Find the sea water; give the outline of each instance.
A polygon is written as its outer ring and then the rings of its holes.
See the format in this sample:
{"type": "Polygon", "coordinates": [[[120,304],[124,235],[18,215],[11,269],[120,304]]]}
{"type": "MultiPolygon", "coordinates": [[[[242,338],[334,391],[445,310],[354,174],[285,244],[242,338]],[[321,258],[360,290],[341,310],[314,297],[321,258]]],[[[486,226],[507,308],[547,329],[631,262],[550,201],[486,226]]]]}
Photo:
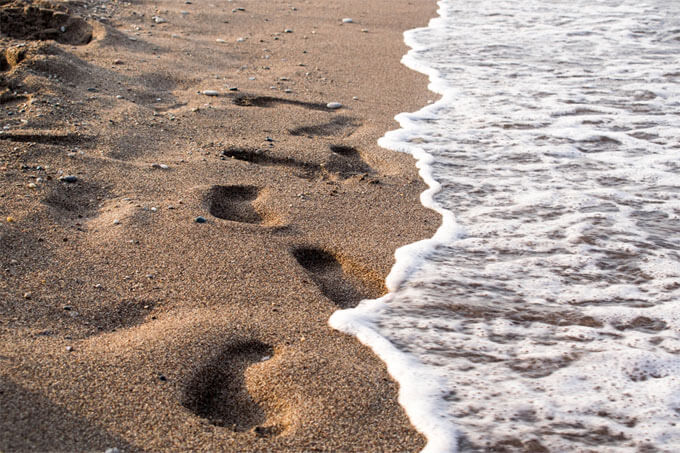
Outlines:
{"type": "Polygon", "coordinates": [[[427,451],[663,451],[680,452],[680,108],[680,1],[668,0],[442,0],[439,15],[427,27],[405,33],[410,50],[403,63],[430,76],[430,86],[442,99],[416,113],[397,116],[402,127],[380,139],[383,146],[413,154],[429,188],[421,201],[441,214],[444,222],[433,238],[401,248],[387,282],[391,293],[379,300],[362,302],[357,308],[338,312],[329,321],[333,327],[355,335],[381,356],[400,385],[400,399],[414,425],[428,437],[427,451]]]}

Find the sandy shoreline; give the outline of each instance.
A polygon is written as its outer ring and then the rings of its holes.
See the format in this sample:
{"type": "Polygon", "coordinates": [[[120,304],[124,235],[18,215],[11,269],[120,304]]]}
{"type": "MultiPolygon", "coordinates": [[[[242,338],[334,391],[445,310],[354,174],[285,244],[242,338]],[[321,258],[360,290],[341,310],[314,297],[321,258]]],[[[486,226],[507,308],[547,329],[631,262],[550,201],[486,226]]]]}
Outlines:
{"type": "Polygon", "coordinates": [[[420,206],[417,198],[424,187],[410,157],[379,148],[376,139],[396,126],[394,114],[418,109],[431,98],[425,78],[398,63],[406,51],[401,32],[425,24],[435,13],[435,2],[398,0],[326,2],[222,1],[209,5],[198,1],[33,3],[52,10],[15,8],[23,2],[0,3],[0,23],[12,37],[0,35],[0,408],[0,451],[103,451],[114,446],[122,451],[418,451],[425,441],[409,424],[383,363],[354,339],[328,328],[327,319],[339,307],[353,306],[362,298],[380,296],[397,247],[432,235],[440,219],[420,206]],[[331,100],[344,104],[340,110],[326,108],[331,100]]]}

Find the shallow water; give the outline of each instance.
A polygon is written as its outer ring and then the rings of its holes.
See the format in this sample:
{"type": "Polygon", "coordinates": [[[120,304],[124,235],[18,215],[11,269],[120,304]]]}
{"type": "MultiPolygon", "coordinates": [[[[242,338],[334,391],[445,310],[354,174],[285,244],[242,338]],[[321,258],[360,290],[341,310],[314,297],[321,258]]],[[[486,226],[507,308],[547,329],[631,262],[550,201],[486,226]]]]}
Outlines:
{"type": "Polygon", "coordinates": [[[386,134],[381,145],[410,153],[420,159],[421,175],[434,188],[423,195],[423,202],[443,214],[445,222],[433,239],[400,249],[388,285],[393,292],[384,298],[332,316],[331,326],[353,333],[376,350],[402,385],[401,401],[417,427],[429,437],[428,451],[680,451],[680,202],[680,1],[587,0],[447,0],[440,2],[440,16],[429,27],[408,32],[405,39],[412,48],[404,63],[431,76],[431,89],[443,95],[440,101],[418,112],[398,116],[402,129],[386,134]]]}

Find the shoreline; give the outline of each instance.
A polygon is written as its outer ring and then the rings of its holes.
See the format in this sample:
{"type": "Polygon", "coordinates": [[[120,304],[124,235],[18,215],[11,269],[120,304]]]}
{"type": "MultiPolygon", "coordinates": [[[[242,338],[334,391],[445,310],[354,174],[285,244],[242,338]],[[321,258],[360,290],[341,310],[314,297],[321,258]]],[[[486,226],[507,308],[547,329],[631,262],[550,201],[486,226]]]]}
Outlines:
{"type": "Polygon", "coordinates": [[[332,330],[326,323],[335,309],[351,307],[361,299],[381,297],[396,248],[433,235],[440,218],[418,203],[424,188],[411,157],[378,147],[377,138],[398,126],[393,118],[398,112],[420,109],[430,96],[426,77],[400,64],[406,49],[401,32],[427,23],[435,14],[435,3],[348,1],[331,7],[318,0],[298,5],[281,2],[230,2],[207,8],[177,0],[158,3],[101,2],[80,7],[54,1],[50,21],[41,23],[36,12],[0,10],[0,14],[18,14],[31,36],[2,38],[0,171],[3,181],[0,203],[0,260],[5,277],[0,284],[0,410],[7,415],[1,423],[0,448],[15,451],[58,450],[176,451],[183,450],[299,451],[303,450],[416,451],[425,445],[397,402],[397,388],[380,360],[354,338],[332,330]],[[342,102],[340,110],[327,108],[329,102],[342,102]],[[54,37],[63,42],[39,41],[36,37],[54,37]]]}

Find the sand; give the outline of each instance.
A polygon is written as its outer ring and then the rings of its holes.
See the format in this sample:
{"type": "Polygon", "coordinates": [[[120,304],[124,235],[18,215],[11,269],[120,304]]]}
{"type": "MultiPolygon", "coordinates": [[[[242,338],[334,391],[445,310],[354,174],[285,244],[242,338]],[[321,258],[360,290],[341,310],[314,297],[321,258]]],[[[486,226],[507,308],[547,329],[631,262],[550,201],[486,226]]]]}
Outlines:
{"type": "Polygon", "coordinates": [[[423,188],[411,157],[377,147],[376,139],[397,126],[392,117],[399,112],[417,110],[431,98],[424,77],[401,66],[403,30],[424,25],[435,13],[435,2],[398,0],[296,1],[137,1],[37,2],[0,0],[0,235],[0,451],[8,451],[216,451],[417,451],[425,445],[396,401],[398,389],[379,360],[356,340],[326,326],[332,312],[381,295],[397,247],[432,235],[440,220],[417,202],[423,188]],[[329,101],[343,104],[338,110],[326,107],[329,101]]]}

